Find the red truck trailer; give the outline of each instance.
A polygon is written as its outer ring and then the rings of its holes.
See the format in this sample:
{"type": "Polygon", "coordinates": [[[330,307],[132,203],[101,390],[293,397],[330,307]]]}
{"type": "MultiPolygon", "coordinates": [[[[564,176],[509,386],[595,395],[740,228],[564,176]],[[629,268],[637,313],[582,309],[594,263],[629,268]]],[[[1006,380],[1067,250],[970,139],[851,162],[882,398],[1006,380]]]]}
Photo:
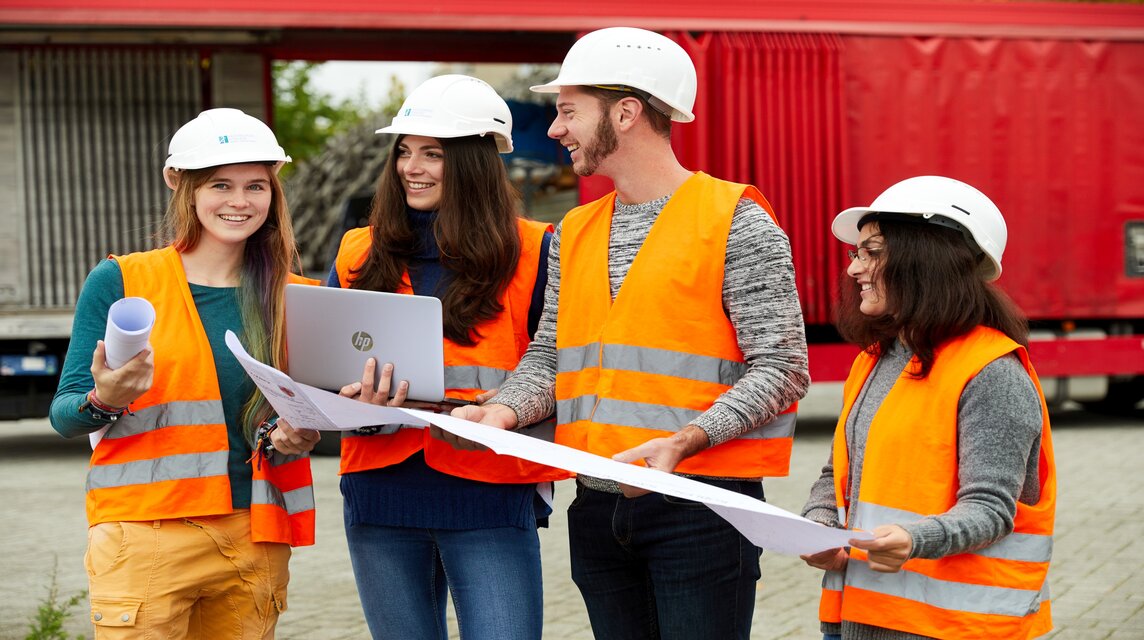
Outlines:
{"type": "MultiPolygon", "coordinates": [[[[829,2],[733,0],[717,3],[582,0],[574,4],[439,0],[397,6],[356,1],[171,0],[160,4],[128,0],[5,0],[0,6],[0,76],[17,89],[0,102],[0,183],[16,185],[16,197],[0,203],[0,239],[19,236],[32,250],[0,262],[0,356],[19,357],[27,343],[52,353],[66,343],[66,335],[35,336],[42,323],[21,320],[32,314],[65,316],[88,266],[109,249],[130,250],[141,236],[108,237],[105,220],[92,214],[59,173],[74,172],[73,147],[93,159],[86,136],[109,148],[125,134],[150,140],[200,109],[240,97],[246,110],[262,115],[270,100],[268,66],[270,59],[335,59],[500,62],[558,62],[579,33],[609,25],[637,26],[662,31],[690,52],[700,73],[695,123],[677,126],[672,138],[685,165],[723,178],[756,184],[771,199],[792,244],[807,326],[812,377],[817,382],[842,380],[855,349],[840,342],[831,325],[833,293],[844,266],[844,249],[829,233],[829,220],[843,207],[870,202],[885,187],[908,176],[933,173],[956,177],[981,188],[1002,208],[1010,235],[1000,284],[1028,314],[1036,331],[1032,354],[1052,399],[1080,398],[1105,409],[1130,410],[1144,397],[1144,5],[1087,3],[833,0],[829,2]],[[165,73],[134,101],[117,96],[77,109],[104,68],[113,87],[135,74],[165,73]],[[55,61],[100,59],[110,60],[93,71],[60,72],[55,61]],[[57,136],[49,112],[81,124],[80,132],[57,136]],[[98,118],[84,117],[93,108],[108,111],[98,118]],[[39,183],[51,175],[51,190],[39,183]]],[[[608,191],[609,185],[591,179],[580,182],[583,201],[608,191]]],[[[110,212],[139,206],[103,192],[101,205],[110,212]]],[[[149,184],[151,205],[161,197],[162,184],[149,184]]]]}

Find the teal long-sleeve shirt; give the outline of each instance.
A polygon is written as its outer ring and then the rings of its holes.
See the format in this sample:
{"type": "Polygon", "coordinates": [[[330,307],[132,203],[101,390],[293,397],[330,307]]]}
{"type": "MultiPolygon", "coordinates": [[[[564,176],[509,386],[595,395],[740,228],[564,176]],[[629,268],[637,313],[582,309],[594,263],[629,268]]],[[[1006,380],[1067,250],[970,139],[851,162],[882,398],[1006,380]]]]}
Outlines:
{"type": "MultiPolygon", "coordinates": [[[[92,419],[89,414],[79,412],[78,408],[95,384],[90,371],[92,356],[97,341],[104,338],[108,308],[124,296],[123,276],[117,262],[103,259],[89,274],[77,301],[71,339],[61,374],[60,382],[51,405],[50,420],[54,429],[66,438],[84,436],[101,428],[105,423],[92,419]]],[[[218,378],[229,443],[228,471],[234,508],[249,508],[251,498],[251,468],[248,462],[252,451],[243,434],[239,419],[242,406],[253,390],[253,384],[225,344],[225,332],[230,329],[240,336],[243,332],[236,288],[222,288],[190,284],[190,291],[209,341],[218,378]]]]}

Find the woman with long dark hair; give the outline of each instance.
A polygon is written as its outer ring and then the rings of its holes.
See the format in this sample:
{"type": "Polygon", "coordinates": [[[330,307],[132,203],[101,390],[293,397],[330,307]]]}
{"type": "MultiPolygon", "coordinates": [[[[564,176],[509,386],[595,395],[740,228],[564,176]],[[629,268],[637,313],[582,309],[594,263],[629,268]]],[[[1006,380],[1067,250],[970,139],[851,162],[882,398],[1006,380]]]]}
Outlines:
{"type": "Polygon", "coordinates": [[[808,565],[826,570],[820,612],[825,638],[912,640],[918,638],[1030,638],[1051,630],[1047,582],[1055,508],[1056,476],[1048,415],[1040,385],[1027,353],[1028,331],[1024,315],[992,282],[999,276],[1007,235],[1003,215],[989,198],[968,184],[945,177],[921,175],[891,186],[868,207],[849,208],[834,219],[833,234],[853,248],[837,310],[837,326],[843,337],[862,348],[844,387],[842,413],[835,431],[833,451],[804,508],[804,516],[826,525],[872,531],[874,540],[851,539],[851,547],[803,556],[808,565]]]}
{"type": "MultiPolygon", "coordinates": [[[[343,238],[329,285],[439,297],[443,310],[446,395],[452,400],[473,401],[501,385],[527,348],[543,305],[550,226],[522,219],[517,196],[498,153],[511,152],[511,117],[507,104],[483,80],[450,74],[428,80],[409,95],[392,124],[378,132],[398,134],[379,180],[368,227],[349,231],[343,238]]],[[[446,638],[446,597],[451,591],[462,638],[537,639],[541,634],[543,600],[537,527],[551,509],[538,495],[538,484],[568,476],[565,472],[484,451],[459,451],[433,436],[432,429],[392,426],[345,434],[343,438],[341,466],[347,538],[360,597],[373,638],[446,638]]],[[[391,380],[401,376],[390,364],[369,361],[361,381],[342,391],[370,403],[403,404],[407,387],[401,385],[393,398],[387,398],[391,380]]]]}

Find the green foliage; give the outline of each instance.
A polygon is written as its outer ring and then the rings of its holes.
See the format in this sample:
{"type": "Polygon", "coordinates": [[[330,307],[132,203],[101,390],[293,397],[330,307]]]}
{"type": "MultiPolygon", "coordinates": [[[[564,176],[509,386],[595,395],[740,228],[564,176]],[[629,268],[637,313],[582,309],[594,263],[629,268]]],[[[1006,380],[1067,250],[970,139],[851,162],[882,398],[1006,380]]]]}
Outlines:
{"type": "MultiPolygon", "coordinates": [[[[344,99],[337,103],[332,96],[318,91],[311,84],[311,77],[318,63],[299,61],[274,61],[272,71],[274,90],[274,128],[279,141],[296,163],[318,155],[324,148],[329,138],[352,127],[359,122],[370,112],[363,94],[356,99],[344,99]]],[[[283,175],[287,175],[292,167],[288,163],[283,170],[283,175]]]]}
{"type": "Polygon", "coordinates": [[[84,602],[87,596],[87,591],[81,591],[61,602],[57,578],[58,566],[53,564],[47,598],[40,603],[36,615],[30,619],[28,633],[24,640],[81,640],[85,640],[83,635],[72,636],[64,630],[64,624],[71,616],[74,608],[84,602]]]}

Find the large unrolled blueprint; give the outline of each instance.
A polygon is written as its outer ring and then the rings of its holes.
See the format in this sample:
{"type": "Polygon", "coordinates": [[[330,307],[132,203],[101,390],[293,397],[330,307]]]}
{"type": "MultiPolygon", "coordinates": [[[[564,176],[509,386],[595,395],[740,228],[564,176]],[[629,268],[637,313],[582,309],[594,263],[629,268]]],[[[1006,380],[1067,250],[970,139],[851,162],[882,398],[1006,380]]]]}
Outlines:
{"type": "Polygon", "coordinates": [[[868,532],[829,528],[754,498],[684,477],[641,466],[623,463],[558,444],[445,415],[417,410],[368,404],[293,381],[288,375],[251,358],[231,331],[226,334],[227,345],[279,415],[295,427],[324,430],[350,430],[364,426],[386,424],[435,425],[458,436],[481,444],[502,455],[508,455],[590,476],[609,479],[625,484],[704,503],[729,522],[754,544],[765,549],[792,555],[808,554],[844,546],[853,538],[872,539],[868,532]]]}

